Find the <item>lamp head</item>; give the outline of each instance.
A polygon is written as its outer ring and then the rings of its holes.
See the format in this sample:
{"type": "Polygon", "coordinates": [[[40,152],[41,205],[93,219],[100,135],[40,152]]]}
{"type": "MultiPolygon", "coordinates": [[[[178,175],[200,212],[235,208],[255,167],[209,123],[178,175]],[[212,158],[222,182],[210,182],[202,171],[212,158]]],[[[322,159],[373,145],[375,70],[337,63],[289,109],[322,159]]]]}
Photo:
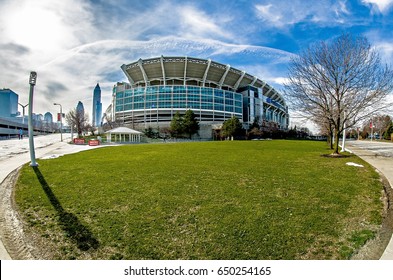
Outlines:
{"type": "Polygon", "coordinates": [[[33,71],[31,72],[30,73],[29,84],[33,86],[36,84],[37,74],[37,72],[33,71]]]}

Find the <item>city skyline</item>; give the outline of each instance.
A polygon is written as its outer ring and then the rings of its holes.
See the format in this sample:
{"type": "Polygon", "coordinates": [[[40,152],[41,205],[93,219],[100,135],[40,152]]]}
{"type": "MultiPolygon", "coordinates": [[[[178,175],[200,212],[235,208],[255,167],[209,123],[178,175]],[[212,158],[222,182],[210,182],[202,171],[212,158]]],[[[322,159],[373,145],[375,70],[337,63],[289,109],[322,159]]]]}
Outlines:
{"type": "Polygon", "coordinates": [[[34,111],[57,113],[58,107],[52,106],[54,102],[62,104],[65,113],[74,108],[79,99],[86,105],[88,115],[92,120],[93,97],[91,93],[98,80],[102,91],[102,111],[106,110],[111,101],[112,89],[116,82],[127,81],[120,68],[121,64],[157,56],[186,56],[217,60],[254,75],[280,90],[286,78],[288,64],[292,55],[298,54],[312,43],[322,40],[328,40],[345,32],[365,36],[379,52],[384,63],[391,64],[393,56],[393,0],[319,1],[310,6],[308,1],[295,0],[291,1],[172,1],[97,1],[67,0],[59,2],[44,0],[38,2],[1,0],[0,7],[3,12],[0,34],[2,38],[0,61],[5,67],[0,80],[0,88],[9,88],[18,94],[21,103],[27,103],[29,71],[38,71],[34,100],[34,111]]]}

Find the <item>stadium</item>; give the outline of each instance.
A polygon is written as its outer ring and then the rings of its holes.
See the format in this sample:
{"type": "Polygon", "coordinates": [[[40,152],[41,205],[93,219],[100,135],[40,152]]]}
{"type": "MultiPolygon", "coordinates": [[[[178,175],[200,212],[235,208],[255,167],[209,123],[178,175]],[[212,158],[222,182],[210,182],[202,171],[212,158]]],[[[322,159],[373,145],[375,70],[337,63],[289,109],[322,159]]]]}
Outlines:
{"type": "Polygon", "coordinates": [[[186,110],[191,109],[196,115],[200,123],[200,128],[199,138],[212,138],[212,131],[220,127],[224,121],[234,116],[240,119],[246,129],[256,120],[262,125],[273,125],[278,129],[287,130],[289,121],[288,108],[282,96],[271,86],[262,80],[241,70],[207,59],[184,57],[161,57],[142,59],[127,65],[123,64],[121,68],[128,79],[128,83],[120,82],[115,85],[113,89],[112,114],[118,122],[135,129],[143,130],[149,127],[156,128],[169,127],[170,122],[176,113],[184,114],[186,110]]]}

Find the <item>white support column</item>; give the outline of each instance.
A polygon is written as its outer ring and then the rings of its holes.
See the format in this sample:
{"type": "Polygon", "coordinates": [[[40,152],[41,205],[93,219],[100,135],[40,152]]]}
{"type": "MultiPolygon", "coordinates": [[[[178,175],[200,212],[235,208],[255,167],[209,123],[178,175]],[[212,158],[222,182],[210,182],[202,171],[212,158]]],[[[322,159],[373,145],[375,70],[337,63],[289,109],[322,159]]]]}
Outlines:
{"type": "Polygon", "coordinates": [[[147,74],[146,73],[143,67],[143,61],[141,58],[138,62],[139,67],[141,71],[145,82],[145,86],[149,86],[150,85],[147,74]]]}
{"type": "Polygon", "coordinates": [[[205,87],[205,83],[207,76],[209,70],[211,65],[211,59],[208,59],[208,64],[205,70],[204,76],[203,77],[202,86],[205,87]]]}
{"type": "Polygon", "coordinates": [[[160,59],[161,64],[163,79],[164,79],[163,83],[164,81],[164,86],[166,86],[166,75],[164,65],[164,58],[162,55],[160,59]]]}
{"type": "Polygon", "coordinates": [[[230,69],[230,65],[226,65],[226,70],[222,77],[221,78],[219,82],[219,89],[223,88],[222,87],[222,83],[223,84],[228,73],[230,69]]]}
{"type": "MultiPolygon", "coordinates": [[[[251,84],[249,85],[253,86],[257,80],[259,78],[255,77],[254,78],[251,84]]],[[[263,84],[262,89],[264,86],[263,84]]]]}
{"type": "Polygon", "coordinates": [[[188,59],[189,58],[185,57],[184,68],[184,74],[183,85],[186,86],[187,69],[187,65],[188,59]]]}
{"type": "Polygon", "coordinates": [[[273,89],[273,87],[269,87],[271,88],[267,91],[269,92],[266,92],[265,96],[267,96],[273,89]]]}
{"type": "MultiPolygon", "coordinates": [[[[234,89],[237,90],[240,84],[240,83],[244,77],[246,72],[244,71],[242,71],[242,74],[237,81],[234,86],[234,89]]],[[[255,76],[254,80],[258,79],[256,77],[255,76]]]]}
{"type": "MultiPolygon", "coordinates": [[[[276,98],[274,98],[278,96],[276,91],[275,90],[271,98],[271,99],[276,100],[276,98]]],[[[270,92],[270,91],[269,90],[269,92],[270,92]]]]}

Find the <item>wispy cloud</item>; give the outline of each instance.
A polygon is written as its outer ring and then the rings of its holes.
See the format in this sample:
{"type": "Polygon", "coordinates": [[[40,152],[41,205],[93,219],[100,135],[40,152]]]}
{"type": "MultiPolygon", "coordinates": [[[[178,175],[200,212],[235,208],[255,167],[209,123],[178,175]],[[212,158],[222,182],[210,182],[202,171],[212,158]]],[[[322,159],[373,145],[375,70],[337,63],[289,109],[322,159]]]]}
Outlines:
{"type": "Polygon", "coordinates": [[[256,14],[259,19],[275,28],[280,28],[289,27],[295,24],[302,23],[319,24],[324,25],[328,23],[336,25],[344,23],[346,16],[350,15],[347,5],[347,1],[330,1],[326,0],[316,1],[309,5],[300,0],[292,0],[289,5],[289,1],[263,1],[260,3],[255,5],[256,14]]]}
{"type": "Polygon", "coordinates": [[[268,22],[274,26],[279,26],[279,27],[284,25],[288,23],[287,22],[283,20],[283,16],[280,11],[275,9],[275,8],[272,4],[268,4],[262,5],[263,4],[259,5],[256,5],[255,7],[257,11],[257,16],[262,20],[268,22]]]}
{"type": "Polygon", "coordinates": [[[220,37],[218,38],[233,39],[234,37],[231,31],[225,30],[223,22],[225,22],[226,17],[224,16],[217,18],[212,17],[211,15],[207,14],[203,11],[201,11],[192,6],[185,6],[178,9],[178,15],[180,19],[180,23],[182,27],[182,31],[187,37],[194,38],[196,37],[203,38],[209,37],[214,38],[220,37]]]}

